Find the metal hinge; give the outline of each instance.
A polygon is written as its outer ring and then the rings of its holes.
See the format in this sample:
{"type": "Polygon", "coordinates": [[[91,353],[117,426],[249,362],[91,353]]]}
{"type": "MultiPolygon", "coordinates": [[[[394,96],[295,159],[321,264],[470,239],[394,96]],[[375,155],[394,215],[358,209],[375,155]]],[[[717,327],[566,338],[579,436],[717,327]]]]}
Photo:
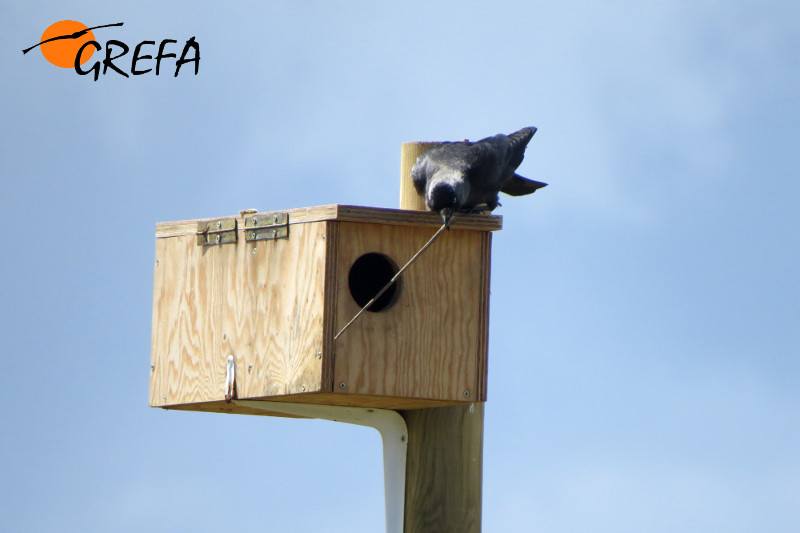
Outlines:
{"type": "Polygon", "coordinates": [[[288,213],[284,212],[274,212],[255,215],[248,215],[245,219],[245,239],[249,242],[253,241],[279,239],[288,238],[288,232],[289,228],[288,219],[288,213]]]}
{"type": "Polygon", "coordinates": [[[197,246],[205,246],[230,243],[235,243],[237,240],[237,218],[226,218],[224,219],[218,219],[207,221],[198,222],[197,227],[197,246]]]}

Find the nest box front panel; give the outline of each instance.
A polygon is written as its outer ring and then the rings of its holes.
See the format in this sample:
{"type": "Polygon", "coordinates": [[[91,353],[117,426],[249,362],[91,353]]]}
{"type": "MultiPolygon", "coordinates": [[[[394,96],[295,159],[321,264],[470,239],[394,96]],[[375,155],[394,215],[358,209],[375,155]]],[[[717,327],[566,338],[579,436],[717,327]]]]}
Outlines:
{"type": "MultiPolygon", "coordinates": [[[[452,230],[446,232],[403,273],[394,294],[384,300],[379,311],[365,313],[337,339],[335,344],[334,391],[340,393],[449,401],[485,401],[491,232],[452,230]]],[[[380,256],[397,271],[434,234],[435,228],[415,226],[342,222],[338,224],[336,304],[336,331],[343,327],[364,304],[358,301],[359,281],[369,282],[368,264],[382,270],[380,256]],[[358,263],[362,264],[356,276],[350,275],[358,263]]]]}

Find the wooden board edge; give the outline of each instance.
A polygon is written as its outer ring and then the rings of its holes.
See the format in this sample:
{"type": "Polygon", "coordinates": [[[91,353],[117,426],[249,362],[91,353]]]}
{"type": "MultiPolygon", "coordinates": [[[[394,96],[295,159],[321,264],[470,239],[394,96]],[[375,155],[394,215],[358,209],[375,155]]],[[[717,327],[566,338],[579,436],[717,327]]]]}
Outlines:
{"type": "MultiPolygon", "coordinates": [[[[343,205],[338,205],[337,220],[343,221],[381,223],[396,225],[421,226],[438,227],[442,225],[442,220],[438,213],[425,211],[343,205]]],[[[502,229],[502,216],[498,215],[472,214],[459,214],[453,220],[450,228],[454,229],[488,231],[496,231],[502,229]]]]}
{"type": "MultiPolygon", "coordinates": [[[[441,227],[441,217],[436,213],[432,212],[336,204],[290,209],[281,211],[289,214],[289,224],[317,222],[333,220],[400,225],[441,227]]],[[[166,238],[196,234],[197,223],[224,218],[237,218],[240,234],[244,231],[244,216],[238,215],[215,217],[169,222],[157,222],[156,227],[156,238],[166,238]]],[[[502,229],[502,215],[460,214],[454,218],[451,228],[456,229],[482,231],[497,231],[502,229]]]]}
{"type": "MultiPolygon", "coordinates": [[[[465,405],[478,402],[422,399],[376,396],[353,394],[311,392],[259,398],[248,398],[248,401],[281,402],[339,406],[410,411],[420,409],[465,405]]],[[[249,408],[220,400],[184,404],[162,405],[150,405],[150,407],[171,410],[208,412],[288,417],[297,418],[280,413],[249,408]]]]}
{"type": "Polygon", "coordinates": [[[321,386],[323,392],[333,392],[335,369],[335,344],[334,340],[336,323],[336,312],[338,296],[337,286],[338,276],[338,270],[337,266],[338,256],[339,224],[333,221],[326,221],[325,236],[326,240],[325,263],[325,270],[323,284],[323,295],[324,299],[322,333],[323,337],[322,344],[322,363],[321,386]]]}
{"type": "Polygon", "coordinates": [[[151,336],[150,355],[151,361],[149,383],[149,397],[151,405],[158,403],[162,396],[162,391],[157,388],[163,385],[163,381],[166,381],[167,377],[162,375],[163,369],[162,361],[158,358],[165,355],[157,353],[158,345],[158,334],[160,325],[158,321],[158,314],[155,312],[159,304],[165,276],[165,266],[161,264],[165,255],[163,242],[156,240],[154,258],[153,286],[151,320],[151,336]]]}
{"type": "Polygon", "coordinates": [[[271,416],[286,418],[304,418],[283,413],[250,408],[222,401],[215,401],[173,405],[164,406],[156,405],[150,407],[156,407],[161,408],[167,411],[189,411],[215,413],[248,415],[271,416]]]}
{"type": "Polygon", "coordinates": [[[477,398],[479,402],[487,402],[489,328],[491,268],[491,256],[492,234],[488,232],[482,235],[481,242],[481,248],[482,266],[480,291],[481,305],[479,313],[479,341],[477,363],[477,387],[478,391],[477,398]]]}

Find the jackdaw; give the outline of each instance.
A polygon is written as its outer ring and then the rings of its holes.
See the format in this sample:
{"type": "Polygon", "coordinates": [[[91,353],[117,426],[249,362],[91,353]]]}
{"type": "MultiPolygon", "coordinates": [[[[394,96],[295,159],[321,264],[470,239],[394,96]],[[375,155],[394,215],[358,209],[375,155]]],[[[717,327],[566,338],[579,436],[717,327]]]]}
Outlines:
{"type": "Polygon", "coordinates": [[[430,210],[439,212],[448,230],[453,213],[468,212],[493,211],[499,204],[498,191],[514,196],[529,194],[548,184],[531,180],[514,173],[523,160],[525,148],[536,131],[536,127],[527,127],[509,135],[500,134],[474,142],[444,142],[428,150],[419,156],[411,172],[413,183],[419,194],[425,197],[427,206],[430,210]]]}

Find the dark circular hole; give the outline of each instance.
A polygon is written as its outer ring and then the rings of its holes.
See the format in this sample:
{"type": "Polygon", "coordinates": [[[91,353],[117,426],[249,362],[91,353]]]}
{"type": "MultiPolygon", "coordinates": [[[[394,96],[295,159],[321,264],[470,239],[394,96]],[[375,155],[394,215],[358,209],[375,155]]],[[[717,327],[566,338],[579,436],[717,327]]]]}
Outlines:
{"type": "MultiPolygon", "coordinates": [[[[397,273],[398,268],[388,256],[374,252],[362,255],[355,261],[350,269],[348,279],[350,293],[358,305],[363,308],[392,278],[397,273]]],[[[399,279],[389,287],[370,307],[367,311],[378,312],[390,307],[395,303],[398,292],[399,279]]]]}

